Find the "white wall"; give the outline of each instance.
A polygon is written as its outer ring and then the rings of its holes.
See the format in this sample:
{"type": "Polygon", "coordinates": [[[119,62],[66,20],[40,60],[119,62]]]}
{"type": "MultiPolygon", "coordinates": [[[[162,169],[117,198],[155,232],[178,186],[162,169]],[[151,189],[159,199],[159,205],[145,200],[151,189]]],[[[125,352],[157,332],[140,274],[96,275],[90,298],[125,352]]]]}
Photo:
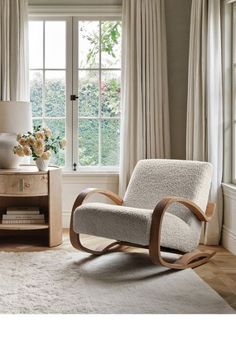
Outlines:
{"type": "Polygon", "coordinates": [[[165,0],[166,14],[167,44],[168,72],[169,94],[170,121],[171,145],[171,157],[175,159],[185,159],[186,153],[186,119],[187,97],[188,64],[189,41],[190,23],[191,0],[165,0]]]}
{"type": "Polygon", "coordinates": [[[224,200],[224,213],[222,244],[223,246],[234,254],[236,255],[236,186],[234,185],[227,184],[223,184],[224,200]]]}

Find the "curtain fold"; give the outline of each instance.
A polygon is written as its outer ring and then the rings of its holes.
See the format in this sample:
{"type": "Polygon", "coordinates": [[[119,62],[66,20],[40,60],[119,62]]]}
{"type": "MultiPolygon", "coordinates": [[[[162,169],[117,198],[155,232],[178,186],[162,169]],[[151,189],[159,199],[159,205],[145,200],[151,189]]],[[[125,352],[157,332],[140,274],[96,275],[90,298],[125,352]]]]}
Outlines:
{"type": "Polygon", "coordinates": [[[204,239],[204,244],[214,245],[218,245],[221,234],[222,212],[222,193],[221,186],[223,170],[223,80],[221,30],[221,0],[192,0],[190,38],[189,63],[187,114],[186,149],[186,159],[208,161],[213,164],[213,177],[210,197],[211,201],[216,202],[217,208],[213,219],[206,229],[204,239]]]}
{"type": "Polygon", "coordinates": [[[122,112],[121,129],[120,194],[124,194],[130,177],[136,164],[140,159],[153,158],[170,158],[170,150],[169,113],[167,72],[166,34],[165,21],[165,15],[164,0],[123,0],[122,41],[122,112]]]}
{"type": "Polygon", "coordinates": [[[233,97],[232,87],[233,77],[233,63],[234,59],[232,42],[233,44],[233,5],[223,3],[222,6],[222,36],[223,58],[223,84],[224,98],[223,102],[224,110],[224,146],[223,151],[224,149],[223,182],[226,183],[232,183],[232,145],[233,141],[232,136],[232,122],[233,104],[234,106],[233,97]]]}
{"type": "Polygon", "coordinates": [[[192,160],[206,161],[207,157],[206,128],[206,74],[207,52],[207,1],[203,0],[193,0],[192,3],[190,25],[189,59],[188,76],[187,116],[186,132],[186,158],[192,160]]]}
{"type": "Polygon", "coordinates": [[[0,100],[25,101],[29,101],[29,90],[28,67],[28,0],[0,0],[0,100]]]}

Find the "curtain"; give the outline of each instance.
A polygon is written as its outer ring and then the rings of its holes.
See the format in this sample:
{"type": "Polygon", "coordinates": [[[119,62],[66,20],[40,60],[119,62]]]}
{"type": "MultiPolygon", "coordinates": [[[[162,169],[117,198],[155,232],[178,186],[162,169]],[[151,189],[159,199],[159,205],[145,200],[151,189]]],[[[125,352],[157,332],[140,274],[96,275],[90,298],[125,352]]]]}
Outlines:
{"type": "Polygon", "coordinates": [[[121,131],[120,192],[122,196],[125,191],[132,172],[138,160],[149,158],[168,158],[170,154],[169,111],[168,96],[167,71],[166,37],[165,18],[164,0],[123,0],[122,39],[122,111],[121,131]]]}
{"type": "Polygon", "coordinates": [[[194,160],[210,161],[213,165],[213,177],[210,197],[211,201],[216,202],[217,208],[212,222],[207,225],[204,238],[204,244],[217,245],[219,242],[221,234],[222,212],[222,193],[221,189],[223,162],[223,83],[222,76],[223,72],[222,63],[221,22],[221,0],[192,0],[189,58],[188,96],[187,105],[186,158],[194,160]]]}
{"type": "Polygon", "coordinates": [[[23,101],[29,100],[28,64],[28,0],[0,0],[0,100],[23,101]]]}
{"type": "Polygon", "coordinates": [[[222,10],[223,11],[222,16],[222,33],[223,61],[223,67],[224,71],[223,75],[224,79],[223,81],[224,101],[224,155],[223,178],[223,182],[228,183],[232,183],[232,169],[231,171],[232,163],[232,142],[233,144],[232,136],[232,132],[233,94],[232,90],[233,82],[233,62],[235,58],[235,54],[233,55],[233,15],[233,4],[223,3],[222,10]]]}
{"type": "Polygon", "coordinates": [[[190,26],[189,58],[188,79],[187,117],[186,129],[187,131],[186,138],[186,158],[192,160],[206,160],[206,148],[207,150],[206,141],[206,63],[207,41],[207,0],[193,0],[192,2],[190,26]]]}

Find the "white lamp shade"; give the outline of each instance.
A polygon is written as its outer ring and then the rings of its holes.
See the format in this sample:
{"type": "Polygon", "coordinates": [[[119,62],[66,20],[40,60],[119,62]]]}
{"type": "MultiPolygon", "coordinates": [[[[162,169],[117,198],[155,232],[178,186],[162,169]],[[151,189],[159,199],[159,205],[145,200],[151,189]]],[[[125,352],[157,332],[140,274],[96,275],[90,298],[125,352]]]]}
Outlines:
{"type": "Polygon", "coordinates": [[[28,102],[22,102],[4,101],[0,101],[0,133],[7,133],[16,134],[20,133],[22,134],[32,130],[32,119],[31,104],[28,102]]]}

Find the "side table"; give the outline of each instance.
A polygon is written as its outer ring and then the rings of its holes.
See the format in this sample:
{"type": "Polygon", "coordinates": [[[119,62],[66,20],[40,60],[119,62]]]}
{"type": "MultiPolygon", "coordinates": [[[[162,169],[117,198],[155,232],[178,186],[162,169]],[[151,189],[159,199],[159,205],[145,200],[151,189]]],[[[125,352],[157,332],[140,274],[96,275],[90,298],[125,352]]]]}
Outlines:
{"type": "Polygon", "coordinates": [[[30,165],[23,165],[16,169],[0,169],[0,220],[8,207],[38,207],[43,214],[44,212],[46,223],[44,224],[4,224],[0,223],[0,236],[8,234],[10,236],[18,232],[23,235],[27,233],[33,236],[35,234],[46,237],[48,246],[52,247],[60,245],[62,242],[62,230],[61,181],[61,169],[57,167],[49,167],[48,172],[39,172],[36,166],[30,165]]]}

